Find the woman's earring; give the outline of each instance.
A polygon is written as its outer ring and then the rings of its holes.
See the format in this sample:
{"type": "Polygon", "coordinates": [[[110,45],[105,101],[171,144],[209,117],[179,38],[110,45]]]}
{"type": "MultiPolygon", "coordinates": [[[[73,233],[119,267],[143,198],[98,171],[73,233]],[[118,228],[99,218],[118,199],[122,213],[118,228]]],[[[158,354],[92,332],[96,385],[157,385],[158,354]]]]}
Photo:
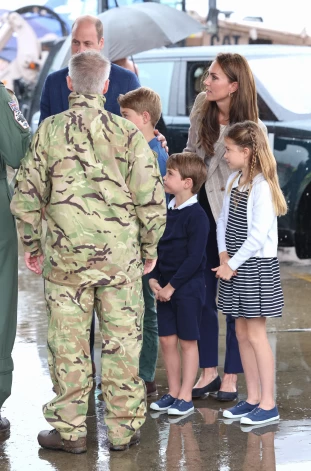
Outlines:
{"type": "Polygon", "coordinates": [[[228,95],[230,98],[232,97],[233,93],[229,92],[228,95]]]}

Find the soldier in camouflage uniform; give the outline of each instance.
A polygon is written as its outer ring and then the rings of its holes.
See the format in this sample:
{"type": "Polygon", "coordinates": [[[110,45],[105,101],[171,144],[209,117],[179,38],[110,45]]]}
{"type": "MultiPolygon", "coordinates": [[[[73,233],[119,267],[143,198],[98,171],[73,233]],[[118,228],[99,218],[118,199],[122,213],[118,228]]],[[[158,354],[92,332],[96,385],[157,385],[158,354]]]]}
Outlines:
{"type": "Polygon", "coordinates": [[[142,340],[142,323],[143,305],[141,279],[143,272],[142,258],[147,259],[146,273],[151,269],[157,256],[157,244],[164,230],[166,210],[164,192],[157,161],[144,137],[131,122],[105,111],[103,94],[107,89],[110,64],[96,52],[88,51],[73,56],[70,61],[68,84],[74,91],[69,98],[69,110],[44,120],[35,135],[17,176],[17,182],[11,208],[17,219],[18,228],[24,248],[27,267],[40,274],[42,222],[41,211],[45,207],[47,230],[44,252],[43,271],[48,318],[48,347],[50,372],[57,396],[43,407],[45,418],[56,430],[41,432],[38,437],[40,446],[76,453],[86,451],[86,417],[89,394],[93,384],[89,339],[92,311],[95,306],[103,339],[102,354],[102,386],[106,407],[106,421],[111,449],[122,450],[139,441],[137,432],[145,420],[145,390],[143,381],[138,375],[139,358],[142,340]]]}

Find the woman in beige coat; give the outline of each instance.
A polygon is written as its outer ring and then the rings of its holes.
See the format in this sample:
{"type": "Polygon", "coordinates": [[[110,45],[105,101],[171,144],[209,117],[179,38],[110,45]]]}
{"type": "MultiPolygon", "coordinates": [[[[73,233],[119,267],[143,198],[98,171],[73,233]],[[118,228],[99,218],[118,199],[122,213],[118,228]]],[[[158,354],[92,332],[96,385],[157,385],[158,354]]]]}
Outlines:
{"type": "Polygon", "coordinates": [[[199,199],[209,218],[211,227],[207,245],[206,292],[206,301],[201,323],[199,347],[200,366],[202,370],[200,377],[193,390],[193,397],[201,397],[210,393],[217,393],[217,399],[224,401],[229,401],[237,398],[237,374],[243,372],[235,331],[235,321],[231,316],[227,316],[226,353],[224,369],[224,375],[221,381],[217,371],[218,361],[218,319],[216,302],[217,286],[217,281],[211,269],[218,266],[221,261],[221,253],[219,258],[216,237],[216,223],[221,210],[226,182],[231,172],[224,158],[225,148],[223,136],[228,125],[247,120],[258,122],[257,94],[253,75],[245,58],[239,54],[227,53],[219,53],[210,67],[204,81],[205,91],[199,94],[194,104],[190,117],[190,127],[186,151],[195,152],[205,161],[208,171],[207,181],[200,191],[199,199]]]}

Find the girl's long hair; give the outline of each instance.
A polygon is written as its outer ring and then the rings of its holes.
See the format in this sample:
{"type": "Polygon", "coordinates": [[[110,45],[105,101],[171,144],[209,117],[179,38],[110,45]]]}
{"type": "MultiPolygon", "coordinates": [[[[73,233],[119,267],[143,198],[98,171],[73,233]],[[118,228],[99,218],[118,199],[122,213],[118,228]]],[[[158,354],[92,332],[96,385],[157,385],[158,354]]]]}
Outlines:
{"type": "MultiPolygon", "coordinates": [[[[227,77],[230,83],[237,82],[238,86],[237,90],[232,94],[229,113],[229,125],[247,120],[258,122],[258,115],[257,96],[255,83],[253,75],[247,60],[239,54],[233,53],[219,53],[215,60],[219,65],[227,77]]],[[[220,134],[219,114],[219,110],[216,102],[210,102],[205,98],[197,111],[199,115],[198,146],[203,148],[207,157],[212,157],[214,154],[214,146],[218,139],[220,134]]]]}
{"type": "MultiPolygon", "coordinates": [[[[277,167],[275,158],[271,150],[267,136],[258,124],[252,121],[244,121],[244,122],[234,124],[226,130],[225,137],[231,139],[238,147],[250,149],[250,158],[249,163],[250,167],[248,179],[243,186],[249,185],[251,190],[255,173],[259,171],[261,172],[268,183],[271,190],[274,209],[277,216],[286,214],[287,210],[287,205],[283,194],[280,188],[277,172],[277,167]]],[[[238,176],[232,181],[229,191],[231,190],[233,183],[238,176]]]]}

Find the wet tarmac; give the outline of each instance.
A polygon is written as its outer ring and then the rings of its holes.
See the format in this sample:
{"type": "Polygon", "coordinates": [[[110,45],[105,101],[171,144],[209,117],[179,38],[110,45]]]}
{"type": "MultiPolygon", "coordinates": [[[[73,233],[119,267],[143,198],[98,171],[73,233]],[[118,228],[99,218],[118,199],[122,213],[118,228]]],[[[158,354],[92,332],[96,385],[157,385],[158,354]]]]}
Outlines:
{"type": "MultiPolygon", "coordinates": [[[[167,414],[148,413],[146,423],[142,429],[141,444],[121,453],[108,453],[106,437],[106,430],[103,424],[104,405],[99,389],[94,389],[91,393],[88,416],[88,452],[83,455],[72,455],[40,449],[36,439],[39,430],[50,428],[42,416],[41,406],[53,396],[47,365],[46,348],[46,332],[47,328],[42,279],[25,270],[24,261],[20,259],[18,331],[14,351],[15,368],[12,395],[6,402],[2,412],[11,422],[11,433],[8,439],[0,443],[0,471],[155,471],[160,470],[177,471],[311,471],[311,265],[310,261],[298,261],[291,250],[284,250],[280,252],[281,272],[285,297],[284,318],[268,320],[269,338],[276,357],[276,381],[277,401],[281,418],[280,423],[258,428],[242,428],[239,423],[222,419],[221,410],[222,405],[212,397],[196,401],[194,414],[181,419],[169,419],[167,414]]],[[[160,357],[156,377],[160,393],[164,393],[167,389],[163,364],[160,357]]],[[[224,353],[224,319],[221,315],[220,361],[222,365],[224,353]]],[[[245,398],[246,390],[243,375],[239,375],[239,398],[245,398]]],[[[100,337],[96,336],[96,362],[99,372],[100,337]]]]}

